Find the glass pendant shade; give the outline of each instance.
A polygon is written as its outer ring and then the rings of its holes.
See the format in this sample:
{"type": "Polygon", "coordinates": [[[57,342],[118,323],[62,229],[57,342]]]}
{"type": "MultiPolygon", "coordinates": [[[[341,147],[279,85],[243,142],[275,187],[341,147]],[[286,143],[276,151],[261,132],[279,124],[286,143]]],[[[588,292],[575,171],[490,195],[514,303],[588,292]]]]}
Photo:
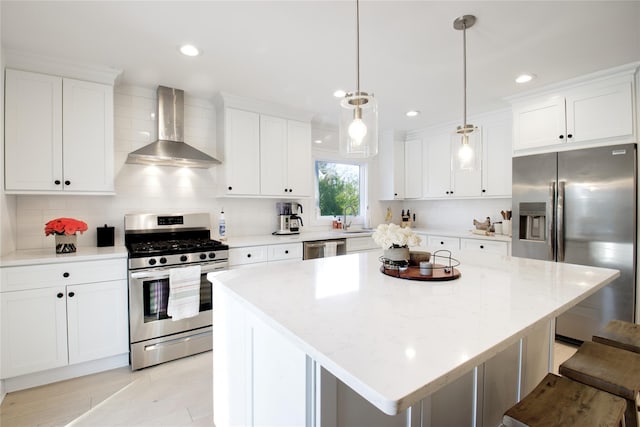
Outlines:
{"type": "Polygon", "coordinates": [[[378,118],[377,103],[373,95],[363,92],[347,93],[341,102],[341,109],[339,143],[341,156],[353,158],[366,158],[375,156],[378,151],[378,118]]]}

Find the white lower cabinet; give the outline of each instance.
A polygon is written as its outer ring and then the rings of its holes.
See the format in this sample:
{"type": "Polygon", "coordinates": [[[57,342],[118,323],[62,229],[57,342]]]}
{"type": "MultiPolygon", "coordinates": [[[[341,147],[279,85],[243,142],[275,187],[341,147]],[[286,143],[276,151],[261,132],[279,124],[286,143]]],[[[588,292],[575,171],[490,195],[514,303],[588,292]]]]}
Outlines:
{"type": "Polygon", "coordinates": [[[371,236],[363,236],[359,237],[347,238],[346,244],[347,246],[346,251],[347,253],[370,252],[382,250],[375,242],[371,236]]]}
{"type": "Polygon", "coordinates": [[[457,253],[460,248],[460,239],[456,237],[452,237],[435,235],[429,235],[427,241],[427,248],[434,252],[440,250],[447,250],[452,252],[452,254],[457,253]]]}
{"type": "Polygon", "coordinates": [[[2,268],[2,283],[0,287],[0,339],[1,349],[0,378],[4,379],[126,353],[129,349],[126,258],[116,260],[66,263],[2,268]],[[109,271],[106,277],[101,274],[101,270],[109,271]],[[43,280],[48,275],[48,281],[43,280]],[[87,280],[81,283],[77,280],[87,280]]]}
{"type": "Polygon", "coordinates": [[[502,255],[509,255],[508,250],[508,242],[473,239],[469,239],[461,238],[460,241],[460,249],[463,251],[472,251],[488,253],[492,253],[502,255]]]}
{"type": "Polygon", "coordinates": [[[290,243],[270,245],[239,247],[229,249],[229,267],[234,268],[261,263],[294,260],[302,260],[302,242],[290,243]]]}

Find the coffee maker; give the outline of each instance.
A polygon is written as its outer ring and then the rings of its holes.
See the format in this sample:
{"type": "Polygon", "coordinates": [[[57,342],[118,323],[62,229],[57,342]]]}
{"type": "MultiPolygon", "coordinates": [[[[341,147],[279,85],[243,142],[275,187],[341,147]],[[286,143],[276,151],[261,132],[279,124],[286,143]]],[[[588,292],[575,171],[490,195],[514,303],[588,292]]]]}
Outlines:
{"type": "Polygon", "coordinates": [[[272,233],[276,235],[293,234],[297,234],[300,232],[300,228],[303,224],[302,219],[299,214],[303,213],[302,205],[298,203],[284,202],[277,202],[276,207],[278,214],[278,230],[272,233]]]}

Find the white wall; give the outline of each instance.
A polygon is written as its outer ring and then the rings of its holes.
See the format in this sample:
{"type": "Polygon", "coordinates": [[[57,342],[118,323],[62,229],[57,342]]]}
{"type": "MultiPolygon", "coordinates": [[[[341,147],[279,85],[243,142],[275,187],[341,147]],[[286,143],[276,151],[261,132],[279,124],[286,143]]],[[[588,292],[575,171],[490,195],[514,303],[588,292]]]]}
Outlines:
{"type": "MultiPolygon", "coordinates": [[[[42,196],[0,196],[1,204],[2,248],[3,254],[15,249],[54,248],[54,238],[44,236],[44,224],[50,219],[65,216],[84,220],[90,229],[78,238],[78,246],[94,246],[96,242],[96,228],[106,224],[116,228],[115,244],[123,244],[124,215],[128,213],[148,212],[161,213],[210,212],[213,230],[217,230],[217,221],[220,210],[224,208],[228,236],[269,235],[277,226],[276,207],[277,199],[218,198],[218,168],[202,169],[189,169],[125,164],[127,154],[155,140],[157,136],[155,89],[125,86],[115,88],[115,196],[72,196],[64,195],[42,196]]],[[[392,207],[395,222],[399,222],[400,209],[409,209],[416,213],[418,226],[442,229],[471,229],[473,218],[482,219],[487,216],[498,219],[500,210],[510,208],[510,200],[378,202],[378,189],[385,174],[379,172],[378,162],[375,158],[369,162],[369,205],[370,225],[375,226],[383,221],[387,207],[392,207]]],[[[216,138],[216,111],[213,101],[187,96],[185,100],[185,140],[194,147],[218,157],[216,138]]],[[[328,229],[330,225],[314,221],[315,203],[313,197],[298,200],[304,207],[304,231],[328,229]]],[[[314,147],[314,157],[322,156],[321,151],[314,147]]],[[[336,147],[331,147],[328,151],[335,151],[336,147]]]]}
{"type": "MultiPolygon", "coordinates": [[[[16,247],[15,241],[16,219],[16,196],[6,195],[2,191],[0,194],[0,255],[12,252],[16,247]]],[[[0,102],[0,189],[4,189],[4,101],[0,102]]],[[[0,84],[0,100],[4,100],[4,70],[5,58],[2,46],[0,34],[0,70],[2,70],[2,84],[0,84]]]]}
{"type": "MultiPolygon", "coordinates": [[[[156,122],[152,115],[156,112],[156,90],[136,87],[116,87],[115,98],[115,150],[116,196],[110,196],[16,196],[17,219],[15,226],[2,215],[3,236],[12,235],[14,229],[17,236],[17,249],[45,248],[54,246],[53,238],[44,236],[44,224],[50,219],[66,216],[84,220],[90,229],[78,238],[78,246],[94,246],[96,242],[96,228],[105,224],[116,227],[116,244],[123,244],[123,218],[126,213],[149,212],[163,213],[190,212],[207,212],[211,214],[213,227],[216,231],[219,211],[224,207],[228,235],[237,236],[272,233],[276,226],[275,199],[241,199],[217,198],[217,169],[190,169],[124,164],[128,153],[155,140],[157,136],[156,122]]],[[[185,140],[197,148],[216,157],[216,112],[212,101],[187,96],[185,98],[185,140]]]]}

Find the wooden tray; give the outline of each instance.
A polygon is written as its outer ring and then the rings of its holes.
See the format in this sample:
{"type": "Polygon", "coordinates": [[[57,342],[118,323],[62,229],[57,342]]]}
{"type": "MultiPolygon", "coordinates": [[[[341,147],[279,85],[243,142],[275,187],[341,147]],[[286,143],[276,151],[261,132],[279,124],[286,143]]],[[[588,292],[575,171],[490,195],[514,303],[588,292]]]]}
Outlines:
{"type": "Polygon", "coordinates": [[[384,274],[393,277],[410,280],[427,281],[448,281],[458,279],[461,275],[460,271],[453,267],[449,273],[445,273],[444,269],[445,265],[439,264],[434,264],[432,270],[432,275],[426,276],[420,274],[420,268],[417,266],[409,266],[406,270],[402,271],[395,269],[386,269],[383,264],[379,270],[384,274]]]}

